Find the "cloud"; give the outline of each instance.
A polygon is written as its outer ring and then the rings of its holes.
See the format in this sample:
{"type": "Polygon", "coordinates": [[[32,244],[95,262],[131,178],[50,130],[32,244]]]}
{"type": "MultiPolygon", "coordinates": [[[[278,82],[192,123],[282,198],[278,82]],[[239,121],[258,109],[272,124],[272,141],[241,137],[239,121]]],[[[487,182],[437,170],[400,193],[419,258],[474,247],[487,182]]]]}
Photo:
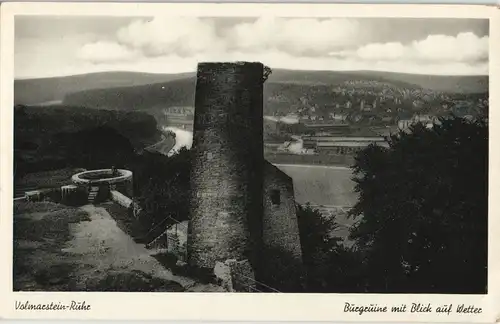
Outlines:
{"type": "Polygon", "coordinates": [[[97,63],[129,61],[137,58],[139,54],[135,51],[130,49],[115,42],[103,41],[94,42],[85,44],[81,47],[77,53],[77,57],[82,60],[97,63]]]}
{"type": "Polygon", "coordinates": [[[423,40],[413,42],[411,46],[418,58],[428,60],[445,62],[449,61],[460,62],[476,62],[488,59],[489,47],[489,37],[485,36],[480,38],[471,32],[464,33],[460,33],[455,37],[443,35],[431,35],[423,40]]]}
{"type": "Polygon", "coordinates": [[[470,63],[483,62],[488,59],[489,36],[479,37],[472,33],[468,32],[466,33],[461,33],[456,36],[438,35],[430,35],[424,39],[420,40],[416,40],[406,45],[397,42],[368,44],[359,48],[353,53],[343,52],[343,56],[353,55],[363,60],[373,60],[377,61],[384,60],[403,60],[428,63],[470,63]]]}
{"type": "Polygon", "coordinates": [[[396,42],[392,42],[390,43],[375,43],[366,45],[359,48],[353,53],[356,57],[362,60],[373,60],[377,61],[384,60],[398,60],[404,58],[407,54],[409,49],[400,43],[396,42]]]}
{"type": "MultiPolygon", "coordinates": [[[[354,54],[339,56],[321,56],[316,57],[296,56],[283,52],[275,51],[252,53],[246,52],[202,53],[189,57],[181,56],[174,54],[155,57],[149,57],[139,56],[135,61],[109,61],[92,64],[88,62],[57,67],[58,75],[66,75],[104,71],[129,71],[155,73],[173,73],[194,72],[198,62],[203,61],[260,61],[273,68],[304,70],[350,71],[361,70],[386,71],[421,74],[464,75],[488,75],[488,62],[472,62],[474,63],[455,61],[439,62],[427,61],[419,62],[403,57],[396,59],[391,59],[385,56],[379,55],[379,59],[361,58],[354,54]]],[[[48,68],[46,60],[35,67],[32,63],[30,70],[40,71],[39,75],[48,68]]]]}
{"type": "Polygon", "coordinates": [[[335,50],[344,47],[350,47],[362,41],[362,35],[360,25],[358,21],[353,19],[308,19],[304,18],[298,19],[275,18],[262,17],[251,23],[246,23],[238,24],[228,31],[226,35],[230,47],[237,50],[241,50],[253,52],[272,50],[285,52],[294,55],[324,55],[329,51],[335,50]]]}
{"type": "Polygon", "coordinates": [[[156,17],[151,20],[146,21],[142,20],[138,20],[125,27],[117,31],[117,39],[120,43],[142,51],[145,56],[153,57],[172,54],[176,54],[184,56],[189,56],[204,52],[208,50],[212,50],[221,44],[221,40],[217,37],[215,27],[213,20],[202,19],[195,17],[156,17]]]}
{"type": "Polygon", "coordinates": [[[194,71],[199,61],[260,61],[273,68],[308,70],[370,70],[425,74],[465,75],[470,74],[488,74],[488,36],[480,37],[471,32],[463,32],[456,35],[434,34],[411,41],[369,42],[373,37],[368,25],[357,19],[319,19],[263,17],[250,21],[222,25],[214,18],[181,17],[159,17],[135,20],[104,39],[91,41],[79,47],[77,54],[79,61],[64,70],[74,70],[78,73],[111,70],[122,70],[158,73],[174,73],[194,71]]]}

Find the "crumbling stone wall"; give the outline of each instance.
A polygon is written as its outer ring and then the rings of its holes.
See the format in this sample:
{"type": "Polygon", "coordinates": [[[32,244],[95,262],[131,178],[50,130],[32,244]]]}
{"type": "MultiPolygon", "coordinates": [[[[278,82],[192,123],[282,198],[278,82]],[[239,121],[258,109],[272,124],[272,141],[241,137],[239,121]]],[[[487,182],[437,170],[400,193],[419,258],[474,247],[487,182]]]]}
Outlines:
{"type": "Polygon", "coordinates": [[[292,179],[272,164],[266,161],[264,169],[264,184],[263,197],[264,207],[262,236],[263,244],[261,252],[261,259],[263,264],[265,264],[265,269],[257,273],[257,279],[278,290],[299,291],[304,283],[304,272],[298,222],[296,211],[293,183],[292,179]]]}
{"type": "Polygon", "coordinates": [[[264,188],[263,197],[264,205],[263,228],[263,243],[265,246],[277,248],[284,250],[297,260],[302,260],[302,256],[299,233],[298,221],[296,211],[293,183],[292,179],[272,164],[266,161],[264,171],[264,188]],[[273,201],[273,197],[275,194],[279,194],[278,201],[273,201]]]}
{"type": "Polygon", "coordinates": [[[195,100],[195,111],[192,153],[190,217],[188,240],[188,265],[213,270],[217,260],[223,262],[228,259],[257,261],[253,252],[258,250],[261,237],[263,163],[262,114],[263,77],[264,67],[261,63],[200,63],[198,67],[195,100]]]}

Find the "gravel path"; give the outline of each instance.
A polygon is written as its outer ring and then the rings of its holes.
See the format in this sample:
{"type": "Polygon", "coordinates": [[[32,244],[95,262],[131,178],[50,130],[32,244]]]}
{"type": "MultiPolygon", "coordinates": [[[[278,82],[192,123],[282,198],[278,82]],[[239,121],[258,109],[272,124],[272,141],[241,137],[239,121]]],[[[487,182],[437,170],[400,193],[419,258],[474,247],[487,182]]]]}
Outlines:
{"type": "Polygon", "coordinates": [[[134,242],[131,237],[119,229],[115,221],[111,216],[104,208],[91,205],[87,205],[80,208],[90,215],[91,221],[74,224],[72,230],[73,238],[63,251],[81,255],[81,262],[89,266],[86,267],[89,276],[95,276],[95,274],[104,274],[113,270],[126,272],[137,270],[151,275],[157,278],[173,281],[181,285],[191,291],[214,291],[218,288],[205,285],[196,284],[194,280],[187,278],[174,275],[172,272],[162,266],[152,255],[152,251],[147,249],[142,245],[134,242]]]}

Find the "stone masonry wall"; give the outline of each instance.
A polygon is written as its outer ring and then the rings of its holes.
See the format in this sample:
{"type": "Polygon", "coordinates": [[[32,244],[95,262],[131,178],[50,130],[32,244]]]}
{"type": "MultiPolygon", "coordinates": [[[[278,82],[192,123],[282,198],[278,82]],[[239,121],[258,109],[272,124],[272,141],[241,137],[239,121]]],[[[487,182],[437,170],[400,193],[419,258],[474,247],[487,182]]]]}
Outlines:
{"type": "Polygon", "coordinates": [[[292,179],[266,160],[264,170],[264,190],[263,197],[264,205],[263,228],[263,242],[264,246],[277,248],[287,252],[292,257],[298,260],[302,260],[302,255],[300,241],[298,222],[296,211],[293,183],[292,179]],[[280,200],[279,204],[273,204],[272,199],[273,191],[279,192],[280,200]]]}
{"type": "Polygon", "coordinates": [[[302,253],[296,209],[293,184],[292,179],[272,164],[266,161],[264,175],[264,188],[263,199],[264,203],[263,226],[263,244],[261,252],[261,262],[266,265],[262,270],[257,272],[257,280],[280,291],[287,292],[300,292],[303,287],[305,274],[302,259],[302,253]]]}
{"type": "Polygon", "coordinates": [[[133,197],[133,180],[134,179],[130,178],[110,185],[110,190],[115,190],[119,192],[128,197],[133,197]]]}
{"type": "Polygon", "coordinates": [[[257,116],[262,115],[263,65],[259,63],[200,63],[198,67],[195,100],[195,113],[192,152],[194,157],[191,174],[191,189],[190,218],[188,240],[188,262],[190,266],[208,269],[213,269],[217,260],[223,262],[228,259],[243,260],[247,259],[255,261],[254,253],[259,243],[262,212],[263,149],[262,140],[262,117],[257,124],[257,116]]]}

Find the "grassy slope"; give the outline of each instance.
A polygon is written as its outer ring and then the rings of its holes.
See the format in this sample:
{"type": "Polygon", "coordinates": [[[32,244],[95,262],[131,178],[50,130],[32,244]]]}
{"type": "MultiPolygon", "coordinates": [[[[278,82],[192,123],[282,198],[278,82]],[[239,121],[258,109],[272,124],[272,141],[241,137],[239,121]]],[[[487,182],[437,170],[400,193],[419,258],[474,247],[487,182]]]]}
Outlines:
{"type": "Polygon", "coordinates": [[[75,256],[62,252],[63,245],[71,239],[70,224],[91,220],[86,213],[77,209],[47,202],[35,203],[27,203],[23,202],[14,204],[14,265],[13,278],[14,290],[41,291],[75,290],[77,279],[75,275],[78,266],[75,262],[75,256]]]}
{"type": "MultiPolygon", "coordinates": [[[[30,203],[22,202],[14,204],[14,254],[13,283],[15,291],[158,291],[183,291],[182,287],[177,283],[153,276],[140,270],[125,268],[115,269],[111,267],[106,271],[95,271],[93,263],[83,262],[81,254],[65,252],[64,249],[74,237],[72,227],[78,223],[91,221],[89,215],[83,210],[48,202],[30,203]]],[[[94,249],[87,252],[95,257],[100,256],[94,249]]]]}
{"type": "Polygon", "coordinates": [[[72,183],[71,178],[76,173],[83,171],[83,169],[66,168],[66,169],[55,170],[31,173],[27,174],[21,178],[15,180],[14,185],[14,197],[22,197],[26,191],[29,191],[37,189],[50,188],[61,187],[59,186],[67,185],[72,183]]]}

